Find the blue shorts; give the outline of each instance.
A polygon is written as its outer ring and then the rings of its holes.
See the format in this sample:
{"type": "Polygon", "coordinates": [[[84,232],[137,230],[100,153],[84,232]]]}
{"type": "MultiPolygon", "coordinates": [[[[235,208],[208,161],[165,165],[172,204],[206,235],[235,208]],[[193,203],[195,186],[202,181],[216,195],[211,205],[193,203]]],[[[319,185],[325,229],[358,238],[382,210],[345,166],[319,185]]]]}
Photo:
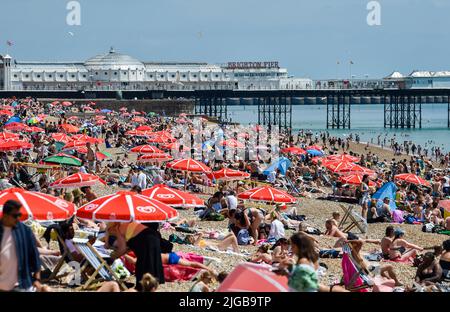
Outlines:
{"type": "Polygon", "coordinates": [[[168,262],[169,265],[174,264],[178,264],[180,259],[180,255],[179,257],[176,253],[172,252],[173,253],[169,253],[168,262]]]}

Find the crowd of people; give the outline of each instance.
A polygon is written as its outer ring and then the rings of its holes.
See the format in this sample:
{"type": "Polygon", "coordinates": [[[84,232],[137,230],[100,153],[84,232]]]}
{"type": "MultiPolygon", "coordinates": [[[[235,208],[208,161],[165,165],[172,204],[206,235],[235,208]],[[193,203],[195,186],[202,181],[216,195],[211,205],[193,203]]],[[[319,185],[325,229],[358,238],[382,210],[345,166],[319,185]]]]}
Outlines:
{"type": "MultiPolygon", "coordinates": [[[[159,222],[112,222],[89,220],[75,215],[62,222],[23,220],[23,211],[31,209],[18,199],[0,202],[3,208],[0,224],[0,291],[54,291],[55,287],[43,284],[43,267],[53,267],[63,257],[83,265],[83,253],[76,247],[76,236],[87,231],[90,245],[99,246],[108,253],[107,262],[112,266],[118,258],[134,278],[132,291],[155,291],[166,282],[165,266],[175,265],[201,272],[189,291],[209,293],[225,280],[230,272],[219,272],[204,261],[176,250],[179,245],[188,245],[194,250],[205,250],[242,256],[242,261],[259,263],[279,275],[287,277],[287,288],[292,291],[309,292],[332,292],[361,291],[365,289],[396,291],[416,291],[422,287],[429,289],[444,289],[449,282],[450,242],[445,236],[450,234],[450,205],[444,205],[450,194],[449,159],[439,150],[434,152],[439,162],[434,164],[417,145],[406,144],[408,156],[388,161],[371,152],[356,154],[349,149],[354,137],[341,139],[324,132],[317,136],[307,131],[281,133],[279,145],[283,157],[256,158],[240,157],[236,151],[228,159],[209,157],[225,147],[213,144],[208,150],[208,158],[194,150],[202,165],[208,165],[212,172],[193,170],[179,171],[168,166],[166,161],[193,158],[192,149],[183,147],[181,137],[173,137],[171,131],[182,123],[194,138],[196,132],[193,121],[186,116],[166,117],[122,108],[118,111],[95,109],[95,103],[76,105],[67,101],[44,103],[32,98],[20,99],[13,98],[0,100],[0,172],[0,193],[15,188],[51,195],[78,207],[84,207],[101,197],[91,185],[69,189],[51,187],[56,180],[78,173],[94,175],[100,178],[109,190],[126,190],[134,194],[142,194],[150,187],[161,184],[203,197],[206,203],[189,210],[189,217],[181,220],[163,220],[159,222]],[[336,210],[320,228],[308,224],[308,219],[294,203],[300,198],[325,199],[331,197],[336,201],[351,201],[361,209],[352,211],[362,232],[370,231],[368,224],[386,223],[385,235],[376,239],[365,238],[344,228],[341,213],[336,210]],[[419,246],[408,241],[404,230],[393,223],[422,227],[424,232],[443,237],[440,246],[419,246]],[[266,187],[292,197],[296,201],[286,202],[275,198],[264,200],[259,204],[241,198],[241,194],[251,191],[256,187],[266,187]],[[330,284],[324,277],[327,268],[321,258],[333,258],[342,260],[342,282],[330,284]],[[142,162],[129,152],[139,146],[157,150],[156,155],[166,149],[165,161],[142,162]],[[418,267],[415,279],[405,286],[393,263],[418,267]],[[224,169],[249,175],[233,182],[221,181],[212,174],[224,169]],[[204,222],[216,222],[224,227],[214,231],[202,229],[204,222]],[[374,196],[390,183],[393,189],[380,197],[374,196]],[[53,233],[58,233],[57,248],[51,244],[53,233]],[[376,246],[377,252],[366,252],[366,245],[376,246]],[[324,243],[321,238],[333,239],[334,245],[324,243]],[[59,156],[58,166],[49,158],[59,156]]],[[[119,281],[107,281],[99,285],[98,291],[118,292],[124,290],[119,281]]],[[[232,131],[230,140],[246,142],[250,138],[232,131]]],[[[206,132],[200,134],[203,142],[216,138],[206,132]]],[[[208,126],[206,120],[201,120],[202,127],[208,126]]],[[[266,143],[261,143],[267,149],[274,148],[266,143]]],[[[138,158],[145,154],[137,151],[138,158]]]]}

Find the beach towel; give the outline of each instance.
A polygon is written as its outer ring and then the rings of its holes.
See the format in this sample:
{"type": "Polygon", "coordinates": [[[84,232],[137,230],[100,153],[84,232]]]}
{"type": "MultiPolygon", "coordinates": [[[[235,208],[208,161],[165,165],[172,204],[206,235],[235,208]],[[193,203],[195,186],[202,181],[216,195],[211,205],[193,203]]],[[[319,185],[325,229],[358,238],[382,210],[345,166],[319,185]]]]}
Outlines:
{"type": "Polygon", "coordinates": [[[372,279],[374,283],[373,290],[373,292],[393,292],[393,291],[395,287],[395,281],[391,279],[388,279],[384,277],[380,276],[377,276],[372,279]]]}
{"type": "Polygon", "coordinates": [[[177,252],[175,253],[183,259],[193,262],[204,263],[204,257],[200,255],[193,253],[177,252]]]}
{"type": "Polygon", "coordinates": [[[185,281],[193,280],[192,279],[201,269],[183,266],[178,264],[176,265],[163,265],[164,273],[164,277],[166,282],[185,281]]]}
{"type": "MultiPolygon", "coordinates": [[[[188,281],[192,279],[201,269],[188,267],[176,264],[178,265],[163,265],[164,270],[165,282],[184,281],[188,281]]],[[[177,252],[176,254],[183,259],[193,262],[204,263],[204,257],[193,253],[177,252]]]]}

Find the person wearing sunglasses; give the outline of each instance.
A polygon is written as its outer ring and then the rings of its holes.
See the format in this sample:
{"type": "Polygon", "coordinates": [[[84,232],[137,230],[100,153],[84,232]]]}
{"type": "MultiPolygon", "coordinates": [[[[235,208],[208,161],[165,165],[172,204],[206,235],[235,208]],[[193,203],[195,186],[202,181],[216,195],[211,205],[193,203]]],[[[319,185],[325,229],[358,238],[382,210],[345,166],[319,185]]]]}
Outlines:
{"type": "Polygon", "coordinates": [[[43,288],[40,282],[40,263],[39,254],[32,231],[19,220],[22,216],[20,210],[22,206],[19,202],[12,200],[8,200],[3,205],[2,215],[0,219],[0,291],[39,291],[43,288]]]}

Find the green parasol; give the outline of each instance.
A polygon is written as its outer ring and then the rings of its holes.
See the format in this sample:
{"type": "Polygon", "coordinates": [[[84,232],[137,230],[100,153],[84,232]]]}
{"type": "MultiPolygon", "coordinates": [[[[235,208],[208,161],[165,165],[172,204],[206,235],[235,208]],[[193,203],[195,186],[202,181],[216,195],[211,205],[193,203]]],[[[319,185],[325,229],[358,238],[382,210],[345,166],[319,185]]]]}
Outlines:
{"type": "Polygon", "coordinates": [[[73,156],[67,154],[61,153],[54,155],[48,157],[44,159],[44,162],[51,163],[56,163],[61,165],[76,166],[81,166],[82,163],[81,160],[73,156]]]}

